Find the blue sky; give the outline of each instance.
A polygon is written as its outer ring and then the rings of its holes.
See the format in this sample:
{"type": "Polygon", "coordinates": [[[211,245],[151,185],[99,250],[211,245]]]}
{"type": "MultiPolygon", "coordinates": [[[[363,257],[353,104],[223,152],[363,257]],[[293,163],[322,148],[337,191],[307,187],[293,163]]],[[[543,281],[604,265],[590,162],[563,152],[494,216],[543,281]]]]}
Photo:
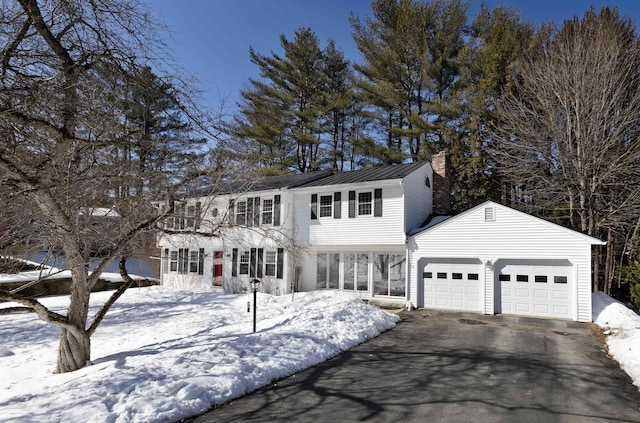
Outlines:
{"type": "MultiPolygon", "coordinates": [[[[283,32],[288,39],[292,39],[296,30],[302,27],[310,27],[317,35],[323,48],[330,37],[349,59],[359,62],[359,54],[352,39],[349,18],[351,11],[362,19],[370,14],[370,0],[148,0],[148,7],[173,31],[168,37],[168,44],[173,49],[174,59],[181,67],[199,80],[204,100],[215,109],[223,101],[228,112],[232,112],[239,97],[239,91],[248,87],[248,79],[258,77],[258,68],[249,61],[249,48],[253,47],[256,52],[266,54],[272,52],[281,53],[279,37],[283,32]]],[[[485,0],[490,8],[503,4],[513,6],[523,18],[537,25],[550,21],[561,22],[576,15],[581,16],[592,5],[598,9],[603,6],[618,7],[622,14],[630,15],[638,25],[640,21],[640,0],[616,1],[546,0],[485,0]]],[[[471,16],[478,13],[481,1],[472,0],[471,5],[471,16]]]]}

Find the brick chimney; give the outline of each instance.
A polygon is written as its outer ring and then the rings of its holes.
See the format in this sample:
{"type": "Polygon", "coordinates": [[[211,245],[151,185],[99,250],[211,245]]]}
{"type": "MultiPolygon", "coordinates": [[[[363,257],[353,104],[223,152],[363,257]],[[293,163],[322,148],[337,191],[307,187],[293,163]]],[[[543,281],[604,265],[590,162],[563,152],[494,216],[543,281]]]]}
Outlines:
{"type": "Polygon", "coordinates": [[[431,164],[433,171],[433,183],[432,187],[433,193],[433,214],[438,215],[447,215],[450,211],[451,202],[450,195],[450,170],[449,161],[445,152],[442,151],[437,154],[433,155],[431,159],[431,164]]]}

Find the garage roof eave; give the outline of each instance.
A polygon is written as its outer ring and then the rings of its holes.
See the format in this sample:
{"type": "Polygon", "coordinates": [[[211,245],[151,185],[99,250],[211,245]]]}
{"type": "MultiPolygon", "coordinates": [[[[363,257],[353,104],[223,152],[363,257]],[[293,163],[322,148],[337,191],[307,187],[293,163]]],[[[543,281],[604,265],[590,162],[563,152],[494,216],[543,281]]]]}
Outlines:
{"type": "Polygon", "coordinates": [[[429,219],[426,224],[421,227],[411,230],[408,235],[412,237],[428,232],[445,225],[451,224],[467,215],[472,213],[478,209],[489,206],[495,207],[502,210],[520,215],[527,219],[536,221],[548,226],[564,232],[568,234],[582,239],[592,245],[606,245],[607,242],[583,233],[570,229],[549,221],[534,216],[492,201],[487,201],[454,216],[439,216],[429,219]],[[440,217],[443,219],[435,219],[440,217]]]}

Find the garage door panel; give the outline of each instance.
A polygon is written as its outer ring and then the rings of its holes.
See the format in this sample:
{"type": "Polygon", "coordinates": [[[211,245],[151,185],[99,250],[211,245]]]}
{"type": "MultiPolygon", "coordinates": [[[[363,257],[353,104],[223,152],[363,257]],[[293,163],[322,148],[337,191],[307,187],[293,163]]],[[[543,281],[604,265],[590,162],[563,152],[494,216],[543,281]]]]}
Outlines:
{"type": "Polygon", "coordinates": [[[548,305],[540,304],[534,304],[534,312],[539,313],[549,314],[549,307],[548,305]]]}
{"type": "Polygon", "coordinates": [[[522,260],[503,260],[495,266],[496,302],[496,312],[527,315],[542,317],[549,317],[570,318],[570,301],[569,288],[571,284],[572,267],[567,261],[541,260],[532,261],[522,260]]]}
{"type": "Polygon", "coordinates": [[[548,290],[534,289],[534,297],[536,298],[545,299],[549,298],[549,294],[548,290]]]}
{"type": "Polygon", "coordinates": [[[553,298],[557,300],[567,300],[568,298],[568,292],[567,290],[563,291],[554,290],[553,293],[553,298]]]}

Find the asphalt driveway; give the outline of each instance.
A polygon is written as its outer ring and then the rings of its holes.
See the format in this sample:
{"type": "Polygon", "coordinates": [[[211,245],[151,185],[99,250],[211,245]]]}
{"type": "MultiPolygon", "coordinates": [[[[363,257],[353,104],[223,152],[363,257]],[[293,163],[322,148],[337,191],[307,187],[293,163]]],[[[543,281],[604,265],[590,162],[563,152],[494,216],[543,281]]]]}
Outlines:
{"type": "Polygon", "coordinates": [[[197,418],[193,422],[354,422],[358,421],[391,422],[640,422],[640,392],[614,361],[607,356],[588,324],[510,316],[485,316],[476,314],[419,310],[401,313],[402,321],[393,329],[330,360],[221,407],[197,418]]]}

